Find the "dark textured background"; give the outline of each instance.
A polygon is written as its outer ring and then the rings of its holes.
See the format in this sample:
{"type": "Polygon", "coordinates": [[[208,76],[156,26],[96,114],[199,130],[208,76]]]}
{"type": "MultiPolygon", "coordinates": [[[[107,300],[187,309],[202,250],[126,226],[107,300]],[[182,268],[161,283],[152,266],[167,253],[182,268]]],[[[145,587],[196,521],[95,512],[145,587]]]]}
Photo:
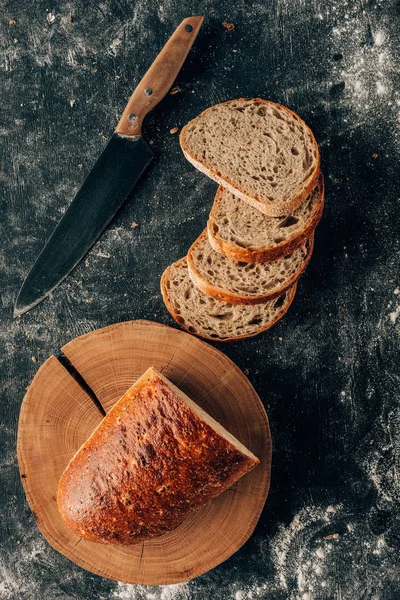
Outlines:
{"type": "Polygon", "coordinates": [[[0,598],[6,600],[60,599],[149,600],[224,598],[282,600],[397,600],[400,596],[398,554],[400,539],[398,364],[396,360],[400,319],[399,246],[399,83],[400,5],[394,1],[263,1],[118,0],[57,2],[6,0],[1,3],[2,80],[1,85],[1,150],[0,275],[1,279],[0,382],[0,598]],[[26,502],[18,474],[16,455],[17,419],[24,392],[39,365],[73,337],[115,322],[142,317],[173,325],[158,292],[160,275],[168,264],[182,256],[203,227],[217,186],[186,163],[171,128],[182,125],[209,105],[240,96],[258,96],[281,102],[299,113],[313,128],[321,149],[326,180],[326,211],[316,234],[315,252],[287,317],[265,335],[221,348],[247,373],[268,409],[274,442],[272,490],[252,540],[227,562],[191,583],[163,588],[148,588],[118,584],[89,574],[56,553],[41,537],[26,502]],[[177,81],[183,92],[167,97],[146,121],[145,137],[152,142],[156,158],[135,193],[87,257],[51,297],[20,319],[12,320],[13,303],[23,278],[113,130],[134,86],[181,19],[198,13],[207,15],[204,27],[177,81]],[[234,22],[236,29],[230,33],[220,23],[234,22]]]}

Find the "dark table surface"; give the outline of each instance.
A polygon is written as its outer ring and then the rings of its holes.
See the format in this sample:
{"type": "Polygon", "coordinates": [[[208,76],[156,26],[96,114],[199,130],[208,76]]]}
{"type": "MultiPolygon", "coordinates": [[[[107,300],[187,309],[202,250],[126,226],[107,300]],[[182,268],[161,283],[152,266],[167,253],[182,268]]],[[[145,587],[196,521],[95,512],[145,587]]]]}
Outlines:
{"type": "Polygon", "coordinates": [[[399,569],[400,522],[399,509],[399,373],[396,358],[400,320],[399,246],[399,83],[400,5],[394,1],[272,1],[109,0],[57,2],[4,0],[1,4],[2,81],[1,86],[1,150],[0,275],[1,279],[0,380],[0,599],[5,600],[101,599],[116,600],[215,598],[285,600],[397,600],[400,596],[399,569]],[[209,105],[241,96],[268,98],[296,110],[311,125],[319,142],[326,181],[326,211],[316,234],[314,254],[288,315],[267,334],[220,348],[248,373],[269,414],[274,444],[272,485],[267,504],[253,537],[236,555],[211,572],[187,584],[158,589],[120,584],[87,573],[54,551],[42,537],[27,504],[19,478],[16,456],[17,419],[24,392],[40,364],[73,337],[116,322],[143,317],[174,325],[161,300],[158,281],[165,267],[185,254],[188,247],[205,225],[217,185],[186,162],[171,128],[180,127],[209,105]],[[145,134],[157,156],[135,192],[87,257],[50,298],[19,319],[12,320],[13,304],[24,276],[109,137],[135,84],[183,17],[205,13],[206,22],[177,82],[182,92],[167,97],[146,121],[145,134]],[[221,22],[235,23],[235,29],[229,32],[221,22]]]}

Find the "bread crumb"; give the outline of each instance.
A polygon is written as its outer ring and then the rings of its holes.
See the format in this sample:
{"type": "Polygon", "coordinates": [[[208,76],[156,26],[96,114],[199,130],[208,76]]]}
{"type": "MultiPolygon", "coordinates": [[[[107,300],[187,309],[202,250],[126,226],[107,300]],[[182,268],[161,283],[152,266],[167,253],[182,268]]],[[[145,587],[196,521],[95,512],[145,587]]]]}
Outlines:
{"type": "Polygon", "coordinates": [[[170,134],[176,134],[179,130],[179,128],[177,127],[173,127],[175,128],[170,129],[170,134]]]}
{"type": "Polygon", "coordinates": [[[83,169],[83,163],[79,163],[81,164],[78,164],[79,169],[83,169]]]}
{"type": "Polygon", "coordinates": [[[37,361],[36,357],[34,356],[31,357],[32,362],[36,363],[37,361]]]}
{"type": "Polygon", "coordinates": [[[138,223],[134,221],[133,223],[132,221],[131,228],[134,229],[135,229],[139,227],[139,224],[138,223]]]}
{"type": "Polygon", "coordinates": [[[181,92],[182,91],[180,87],[178,86],[176,86],[172,88],[169,93],[171,94],[169,95],[174,95],[181,92]]]}
{"type": "Polygon", "coordinates": [[[373,160],[374,159],[378,158],[378,154],[377,153],[373,153],[372,156],[373,160]]]}
{"type": "Polygon", "coordinates": [[[233,31],[235,29],[235,25],[232,23],[231,23],[224,21],[223,23],[222,21],[222,26],[226,28],[229,31],[233,31]]]}
{"type": "Polygon", "coordinates": [[[334,534],[330,534],[326,536],[325,537],[326,540],[331,540],[339,537],[339,534],[337,533],[332,533],[334,534]]]}
{"type": "Polygon", "coordinates": [[[14,25],[16,24],[16,20],[14,19],[9,19],[9,25],[14,25]]]}

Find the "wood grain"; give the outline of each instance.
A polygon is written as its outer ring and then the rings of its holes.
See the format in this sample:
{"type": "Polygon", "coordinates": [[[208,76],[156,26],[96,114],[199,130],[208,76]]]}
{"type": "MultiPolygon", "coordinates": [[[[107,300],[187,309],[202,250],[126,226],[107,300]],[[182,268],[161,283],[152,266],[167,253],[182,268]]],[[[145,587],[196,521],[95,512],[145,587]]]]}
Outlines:
{"type": "Polygon", "coordinates": [[[204,17],[198,16],[184,19],[172,35],[139,83],[129,100],[115,131],[120,134],[132,136],[141,134],[142,123],[144,118],[165,96],[172,86],[203,23],[204,17]]]}
{"type": "Polygon", "coordinates": [[[219,421],[260,458],[261,464],[219,497],[189,517],[174,531],[139,545],[126,548],[110,547],[81,540],[66,528],[57,511],[55,496],[59,477],[70,459],[102,418],[93,402],[54,357],[50,358],[37,373],[25,397],[21,410],[18,439],[18,455],[23,484],[30,504],[42,532],[52,546],[80,566],[104,577],[130,583],[159,585],[182,582],[202,574],[224,561],[241,547],[252,533],[265,503],[270,484],[271,441],[267,416],[254,388],[236,365],[216,349],[186,333],[150,321],[129,321],[101,329],[75,339],[63,348],[64,353],[96,394],[106,412],[149,366],[154,366],[219,421]]]}

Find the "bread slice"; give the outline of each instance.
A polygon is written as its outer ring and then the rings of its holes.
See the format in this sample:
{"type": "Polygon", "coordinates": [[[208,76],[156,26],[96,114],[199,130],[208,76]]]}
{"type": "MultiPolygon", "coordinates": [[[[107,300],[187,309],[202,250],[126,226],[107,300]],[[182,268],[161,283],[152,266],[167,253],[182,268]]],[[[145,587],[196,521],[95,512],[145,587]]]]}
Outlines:
{"type": "Polygon", "coordinates": [[[222,493],[246,473],[259,464],[259,459],[217,422],[167,379],[150,367],[115,405],[69,463],[59,482],[57,500],[61,515],[69,528],[82,538],[99,543],[130,545],[142,542],[176,528],[189,514],[222,493]]]}
{"type": "Polygon", "coordinates": [[[235,304],[249,305],[262,303],[280,296],[294,284],[300,277],[309,263],[313,248],[313,235],[291,254],[267,263],[250,263],[234,261],[215,251],[209,243],[207,232],[205,230],[189,249],[187,259],[189,274],[193,282],[200,290],[218,300],[235,304]]]}
{"type": "Polygon", "coordinates": [[[293,212],[283,217],[268,217],[221,186],[218,188],[207,226],[209,240],[213,248],[233,260],[246,262],[259,263],[274,260],[283,255],[295,251],[311,234],[320,221],[323,211],[324,201],[323,177],[321,173],[316,186],[310,193],[306,200],[293,212]]]}
{"type": "Polygon", "coordinates": [[[189,275],[186,256],[171,265],[165,271],[161,279],[161,290],[166,307],[174,319],[189,332],[209,340],[218,341],[233,341],[256,335],[272,327],[287,311],[294,297],[296,289],[296,284],[278,298],[268,302],[255,305],[236,305],[219,301],[204,293],[194,285],[189,275]]]}
{"type": "Polygon", "coordinates": [[[319,173],[320,157],[316,141],[311,131],[300,117],[285,107],[262,99],[245,99],[241,98],[213,106],[202,113],[183,128],[180,135],[180,143],[185,156],[193,165],[233,193],[269,216],[284,216],[295,210],[307,197],[315,185],[319,173]]]}

